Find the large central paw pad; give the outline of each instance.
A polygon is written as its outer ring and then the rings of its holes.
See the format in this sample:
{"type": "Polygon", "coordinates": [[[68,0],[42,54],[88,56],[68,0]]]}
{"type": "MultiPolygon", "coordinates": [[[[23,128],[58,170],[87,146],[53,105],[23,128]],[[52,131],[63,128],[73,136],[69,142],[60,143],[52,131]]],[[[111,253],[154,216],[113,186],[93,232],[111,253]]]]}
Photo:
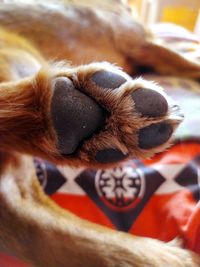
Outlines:
{"type": "Polygon", "coordinates": [[[96,165],[118,162],[129,157],[141,157],[143,158],[151,156],[155,153],[161,151],[167,147],[174,131],[182,119],[179,109],[170,101],[161,88],[150,82],[139,79],[134,80],[120,70],[110,65],[104,64],[91,64],[73,69],[65,77],[63,74],[54,79],[53,88],[53,94],[51,104],[51,115],[52,121],[57,137],[57,146],[61,154],[86,163],[96,165]]]}
{"type": "Polygon", "coordinates": [[[62,154],[67,155],[74,153],[78,148],[80,143],[87,138],[91,137],[94,133],[100,129],[104,123],[104,118],[105,118],[103,110],[94,100],[76,89],[72,81],[65,77],[60,77],[55,79],[54,84],[54,92],[51,105],[52,116],[53,124],[57,133],[58,141],[58,148],[62,154]]]}

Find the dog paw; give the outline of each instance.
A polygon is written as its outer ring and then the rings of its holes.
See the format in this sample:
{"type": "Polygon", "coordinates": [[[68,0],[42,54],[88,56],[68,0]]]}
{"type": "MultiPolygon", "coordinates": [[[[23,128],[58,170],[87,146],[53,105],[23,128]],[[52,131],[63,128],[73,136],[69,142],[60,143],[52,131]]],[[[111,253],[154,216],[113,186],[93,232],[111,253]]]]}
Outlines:
{"type": "MultiPolygon", "coordinates": [[[[157,244],[157,248],[155,247],[156,250],[158,254],[158,259],[157,257],[158,262],[156,266],[161,266],[165,267],[169,266],[174,267],[196,267],[200,266],[200,260],[199,256],[192,252],[188,250],[162,243],[154,240],[154,242],[158,242],[157,244]]],[[[156,258],[153,259],[156,260],[156,258]]],[[[156,257],[156,252],[155,255],[156,257]]]]}
{"type": "MultiPolygon", "coordinates": [[[[185,267],[200,267],[200,257],[196,254],[188,250],[173,246],[154,239],[146,238],[141,238],[139,237],[134,239],[132,243],[131,238],[126,239],[126,243],[123,248],[124,252],[119,251],[118,255],[115,259],[116,263],[117,264],[113,266],[142,267],[185,267]]],[[[121,244],[122,246],[122,241],[121,244]]]]}
{"type": "Polygon", "coordinates": [[[166,244],[156,240],[150,240],[150,241],[152,248],[148,250],[151,255],[149,261],[149,265],[146,261],[146,265],[141,265],[143,266],[156,267],[161,267],[159,266],[166,267],[199,267],[200,265],[200,259],[198,255],[188,250],[173,246],[166,244]]]}
{"type": "Polygon", "coordinates": [[[160,87],[151,82],[144,81],[143,79],[133,79],[117,68],[107,63],[95,63],[66,70],[59,71],[52,81],[52,94],[50,111],[51,115],[51,121],[57,137],[57,147],[63,158],[78,159],[83,163],[97,165],[111,164],[132,157],[147,158],[169,146],[172,134],[183,118],[177,105],[174,105],[160,87]]]}

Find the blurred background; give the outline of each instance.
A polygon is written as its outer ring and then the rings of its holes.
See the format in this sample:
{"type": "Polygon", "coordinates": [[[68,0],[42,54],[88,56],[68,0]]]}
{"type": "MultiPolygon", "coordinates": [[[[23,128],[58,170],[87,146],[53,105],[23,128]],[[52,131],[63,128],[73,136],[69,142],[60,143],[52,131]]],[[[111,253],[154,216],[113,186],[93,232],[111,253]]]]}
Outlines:
{"type": "Polygon", "coordinates": [[[133,13],[143,24],[148,25],[159,22],[170,22],[175,23],[184,27],[191,31],[195,32],[195,33],[200,35],[200,0],[123,0],[125,3],[130,5],[133,13]]]}

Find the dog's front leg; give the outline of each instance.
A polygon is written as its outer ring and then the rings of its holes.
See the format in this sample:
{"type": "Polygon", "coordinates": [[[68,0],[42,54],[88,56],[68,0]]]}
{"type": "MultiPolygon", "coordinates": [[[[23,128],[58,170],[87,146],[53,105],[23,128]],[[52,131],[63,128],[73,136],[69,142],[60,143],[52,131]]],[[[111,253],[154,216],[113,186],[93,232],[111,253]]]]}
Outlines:
{"type": "Polygon", "coordinates": [[[159,86],[141,79],[133,79],[117,68],[107,63],[96,63],[72,68],[68,66],[53,66],[43,67],[39,73],[32,77],[12,82],[0,83],[0,144],[1,150],[27,153],[45,158],[56,163],[70,164],[74,166],[82,165],[96,167],[103,167],[111,165],[119,161],[126,160],[133,157],[145,158],[151,156],[155,153],[163,150],[169,146],[172,134],[182,119],[178,106],[173,104],[159,86]]]}
{"type": "Polygon", "coordinates": [[[0,181],[0,248],[4,251],[15,255],[27,261],[32,265],[38,267],[124,267],[196,267],[200,266],[200,262],[197,256],[188,251],[168,245],[158,241],[151,239],[136,237],[121,232],[113,231],[108,229],[82,220],[68,212],[61,209],[44,194],[34,174],[32,159],[27,157],[21,157],[11,161],[2,175],[0,181]]]}

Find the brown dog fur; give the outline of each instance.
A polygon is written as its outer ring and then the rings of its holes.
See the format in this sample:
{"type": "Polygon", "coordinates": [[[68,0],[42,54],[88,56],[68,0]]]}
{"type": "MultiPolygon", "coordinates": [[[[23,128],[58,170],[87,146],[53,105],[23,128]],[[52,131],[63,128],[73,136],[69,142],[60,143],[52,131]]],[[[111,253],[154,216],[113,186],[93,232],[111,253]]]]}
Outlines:
{"type": "Polygon", "coordinates": [[[35,46],[46,58],[60,60],[66,59],[76,65],[85,64],[97,61],[107,61],[112,63],[116,63],[128,72],[134,73],[138,73],[137,67],[151,67],[156,71],[162,73],[182,76],[186,77],[199,78],[200,74],[200,65],[182,56],[176,52],[160,44],[161,43],[152,33],[134,20],[127,7],[114,0],[103,1],[99,0],[92,1],[88,0],[76,1],[77,0],[70,1],[64,0],[60,1],[52,0],[50,1],[46,0],[39,4],[39,1],[20,1],[20,5],[16,0],[11,0],[0,6],[0,25],[12,32],[25,36],[25,38],[32,41],[35,46]]]}
{"type": "MultiPolygon", "coordinates": [[[[132,21],[131,16],[124,19],[122,14],[117,21],[113,22],[117,12],[108,11],[108,7],[97,10],[93,7],[81,8],[76,4],[75,10],[79,15],[80,20],[69,20],[62,10],[67,2],[60,3],[57,8],[44,4],[40,5],[22,4],[18,6],[14,0],[7,4],[3,4],[0,8],[0,23],[5,28],[1,30],[0,38],[5,41],[0,43],[0,133],[1,157],[0,166],[1,170],[0,187],[0,249],[5,252],[16,256],[37,267],[153,267],[200,267],[200,258],[191,252],[152,239],[136,237],[123,233],[110,230],[82,220],[60,208],[45,195],[41,189],[36,177],[31,156],[36,155],[57,163],[63,163],[75,166],[83,165],[88,166],[94,166],[95,162],[88,158],[88,150],[94,151],[105,146],[109,141],[122,150],[128,149],[118,139],[114,139],[112,130],[104,135],[85,143],[79,158],[64,159],[58,152],[56,146],[56,136],[49,117],[52,79],[59,76],[65,76],[73,78],[75,73],[78,81],[88,84],[87,75],[96,70],[113,67],[105,65],[87,65],[74,68],[66,66],[48,64],[45,60],[50,58],[69,59],[76,63],[88,63],[94,60],[107,60],[115,62],[129,70],[135,61],[135,71],[137,66],[145,64],[153,67],[162,73],[181,74],[191,77],[199,77],[200,69],[198,65],[183,58],[175,53],[148,41],[147,35],[141,26],[132,21]],[[79,32],[82,18],[88,18],[92,26],[104,29],[101,40],[95,36],[95,27],[88,34],[79,32]],[[73,52],[70,45],[71,39],[65,39],[66,28],[70,26],[76,37],[76,44],[73,52]],[[144,55],[149,47],[149,54],[148,63],[144,55]],[[160,51],[161,57],[155,57],[157,47],[160,51]],[[61,36],[58,35],[58,30],[62,25],[61,36]],[[181,61],[182,65],[177,70],[177,64],[181,61]],[[21,38],[18,34],[23,34],[26,39],[21,38]],[[18,35],[10,32],[15,31],[18,35]],[[170,65],[168,59],[171,59],[170,65]]],[[[136,156],[148,156],[165,148],[166,144],[150,152],[137,150],[136,140],[132,139],[122,142],[126,144],[133,143],[132,151],[136,151],[136,156]]],[[[108,123],[112,124],[119,120],[123,121],[122,129],[132,135],[132,130],[127,121],[119,116],[111,119],[108,123]]],[[[143,123],[152,123],[151,119],[142,121],[136,116],[134,121],[139,129],[143,123]]],[[[107,99],[107,106],[113,105],[113,99],[117,102],[118,98],[111,94],[110,104],[108,96],[102,96],[107,99]]],[[[88,92],[93,96],[100,96],[98,91],[94,88],[88,92]]],[[[145,87],[145,81],[136,81],[134,85],[145,87]]],[[[168,114],[164,119],[168,119],[176,126],[177,121],[173,121],[168,114]]],[[[130,90],[127,86],[121,94],[130,90]]],[[[134,91],[132,80],[130,87],[134,91]]],[[[103,167],[97,163],[95,167],[103,167]]],[[[126,16],[128,11],[124,10],[126,16]]]]}

